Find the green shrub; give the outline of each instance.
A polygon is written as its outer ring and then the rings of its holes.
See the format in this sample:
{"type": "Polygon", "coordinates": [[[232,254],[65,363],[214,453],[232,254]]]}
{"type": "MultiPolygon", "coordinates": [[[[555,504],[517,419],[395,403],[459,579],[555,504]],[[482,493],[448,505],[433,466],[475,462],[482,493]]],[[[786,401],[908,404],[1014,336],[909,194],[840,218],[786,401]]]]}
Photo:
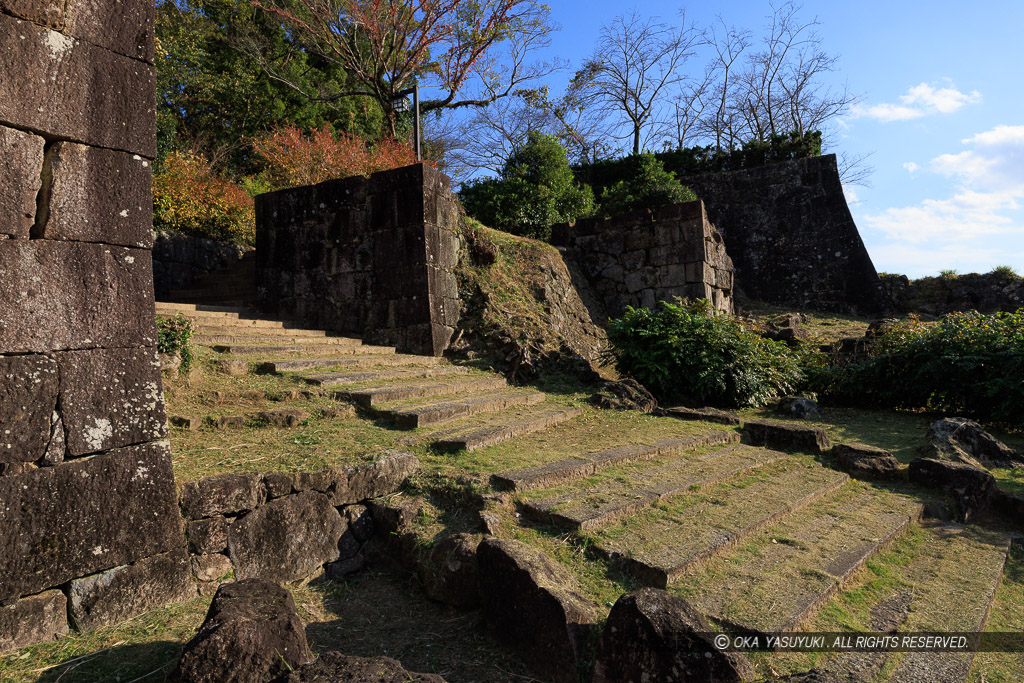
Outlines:
{"type": "Polygon", "coordinates": [[[186,374],[190,369],[195,358],[191,340],[196,331],[193,321],[179,313],[172,318],[157,316],[158,341],[157,345],[159,353],[172,354],[177,353],[181,360],[179,370],[181,374],[186,374]]]}
{"type": "Polygon", "coordinates": [[[760,406],[793,390],[803,377],[796,358],[784,343],[770,341],[747,329],[734,318],[716,313],[705,299],[692,303],[659,303],[656,309],[628,307],[623,317],[611,321],[608,332],[612,355],[619,371],[633,377],[649,388],[661,400],[732,406],[760,406]]]}
{"type": "Polygon", "coordinates": [[[593,211],[594,199],[589,187],[576,184],[564,150],[553,136],[531,132],[527,144],[511,155],[506,162],[499,179],[488,179],[464,184],[459,193],[459,197],[468,214],[487,226],[515,234],[546,240],[550,238],[551,225],[590,215],[593,211]]]}
{"type": "Polygon", "coordinates": [[[985,421],[1024,425],[1024,312],[1024,308],[1014,313],[981,314],[975,311],[949,314],[938,323],[928,324],[912,317],[885,325],[877,335],[868,357],[845,364],[834,364],[809,374],[813,389],[849,403],[873,407],[935,410],[940,412],[974,415],[985,421]]]}
{"type": "Polygon", "coordinates": [[[622,180],[604,190],[600,199],[600,208],[603,215],[610,216],[641,208],[653,209],[663,205],[681,203],[697,199],[695,194],[679,182],[674,173],[666,171],[662,163],[652,154],[646,153],[630,157],[632,167],[629,180],[622,180]]]}
{"type": "Polygon", "coordinates": [[[1017,272],[1010,265],[1001,265],[993,268],[989,274],[1004,283],[1008,284],[1020,278],[1017,272]]]}

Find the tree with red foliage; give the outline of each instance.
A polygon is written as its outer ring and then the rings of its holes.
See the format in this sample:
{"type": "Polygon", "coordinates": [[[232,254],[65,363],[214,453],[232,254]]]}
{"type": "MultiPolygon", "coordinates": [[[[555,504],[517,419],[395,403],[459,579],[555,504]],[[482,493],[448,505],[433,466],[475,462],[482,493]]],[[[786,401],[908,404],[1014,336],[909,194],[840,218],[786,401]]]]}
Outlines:
{"type": "MultiPolygon", "coordinates": [[[[547,76],[561,64],[541,63],[527,65],[528,53],[534,48],[548,44],[552,27],[548,22],[549,8],[535,0],[251,0],[258,6],[276,14],[296,41],[310,53],[341,66],[358,86],[339,92],[305,94],[321,100],[355,96],[372,97],[384,111],[389,134],[396,136],[396,114],[393,104],[399,93],[415,84],[440,89],[442,95],[421,101],[421,111],[485,105],[515,92],[524,82],[547,76]],[[468,88],[474,93],[459,97],[468,88]]],[[[273,63],[253,52],[270,74],[299,90],[304,87],[273,71],[273,63]]]]}

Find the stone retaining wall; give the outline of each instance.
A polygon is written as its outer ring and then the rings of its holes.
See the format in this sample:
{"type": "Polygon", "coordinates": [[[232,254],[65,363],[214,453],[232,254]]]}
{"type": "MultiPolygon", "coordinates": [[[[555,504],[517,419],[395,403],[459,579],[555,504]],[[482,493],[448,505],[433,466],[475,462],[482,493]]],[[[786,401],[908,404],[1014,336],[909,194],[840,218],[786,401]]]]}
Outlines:
{"type": "Polygon", "coordinates": [[[68,631],[126,619],[154,606],[196,595],[189,571],[171,464],[157,355],[153,297],[151,163],[156,153],[153,48],[153,2],[142,0],[94,0],[87,2],[0,0],[0,378],[0,647],[0,651],[52,639],[68,631]]]}
{"type": "Polygon", "coordinates": [[[458,320],[460,305],[454,272],[459,252],[459,208],[450,188],[450,179],[427,165],[417,164],[403,168],[260,195],[256,200],[257,246],[257,280],[261,308],[275,316],[302,320],[316,328],[359,334],[369,343],[396,346],[400,352],[439,356],[446,348],[458,320]]]}
{"type": "Polygon", "coordinates": [[[867,314],[883,313],[893,309],[848,209],[834,155],[826,155],[726,173],[686,176],[680,180],[693,189],[706,206],[708,216],[720,231],[736,269],[736,287],[750,298],[779,306],[867,314]]]}
{"type": "Polygon", "coordinates": [[[252,248],[246,248],[230,243],[217,241],[174,232],[156,232],[153,248],[153,265],[154,289],[157,300],[164,300],[172,290],[185,289],[196,280],[212,271],[223,270],[236,263],[252,248]]]}
{"type": "Polygon", "coordinates": [[[578,263],[603,303],[608,315],[618,318],[627,307],[654,307],[656,300],[672,301],[674,297],[709,300],[717,310],[733,313],[733,265],[719,234],[709,221],[700,200],[681,204],[663,206],[654,211],[643,209],[608,218],[591,218],[557,226],[553,229],[553,243],[570,248],[568,256],[578,263]]]}

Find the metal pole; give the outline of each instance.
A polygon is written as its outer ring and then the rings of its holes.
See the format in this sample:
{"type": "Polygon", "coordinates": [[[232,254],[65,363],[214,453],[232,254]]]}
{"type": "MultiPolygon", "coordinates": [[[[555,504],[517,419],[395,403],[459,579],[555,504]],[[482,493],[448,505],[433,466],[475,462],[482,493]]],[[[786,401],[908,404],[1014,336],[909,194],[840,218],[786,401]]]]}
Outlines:
{"type": "Polygon", "coordinates": [[[421,154],[421,142],[420,119],[419,90],[418,84],[413,88],[414,106],[414,142],[417,162],[422,161],[421,154]]]}

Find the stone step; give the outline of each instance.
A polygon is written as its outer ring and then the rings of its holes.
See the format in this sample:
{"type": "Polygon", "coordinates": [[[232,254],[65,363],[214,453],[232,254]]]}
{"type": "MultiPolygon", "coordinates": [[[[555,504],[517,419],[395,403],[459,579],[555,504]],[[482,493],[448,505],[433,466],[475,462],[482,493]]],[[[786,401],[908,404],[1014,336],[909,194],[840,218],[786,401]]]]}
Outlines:
{"type": "Polygon", "coordinates": [[[687,598],[704,615],[731,629],[760,634],[795,631],[862,568],[864,563],[899,537],[920,514],[921,504],[907,497],[851,481],[837,492],[798,511],[759,533],[745,544],[706,562],[677,581],[670,590],[687,598]]]}
{"type": "MultiPolygon", "coordinates": [[[[267,344],[286,345],[297,344],[336,347],[343,347],[350,349],[362,346],[362,341],[344,337],[335,337],[313,336],[298,334],[292,334],[290,330],[286,330],[268,334],[227,334],[208,333],[200,329],[193,339],[196,343],[208,345],[218,344],[237,345],[254,345],[267,344]]],[[[342,351],[339,353],[348,353],[351,351],[342,351]]]]}
{"type": "MultiPolygon", "coordinates": [[[[1010,547],[1010,538],[1001,532],[940,522],[933,522],[920,526],[918,537],[908,550],[902,552],[899,561],[886,564],[885,590],[872,595],[874,599],[866,608],[868,622],[862,628],[873,632],[932,632],[979,633],[985,628],[990,608],[1000,584],[1010,547]]],[[[825,674],[824,680],[875,680],[882,671],[891,671],[885,680],[902,683],[925,681],[940,683],[959,683],[968,680],[974,653],[943,653],[929,652],[895,653],[833,653],[819,661],[815,666],[825,674]]],[[[813,628],[832,629],[834,625],[816,623],[813,628]]]]}
{"type": "MultiPolygon", "coordinates": [[[[441,375],[441,369],[453,366],[442,365],[444,359],[427,356],[416,356],[404,354],[368,355],[345,359],[331,358],[320,359],[312,358],[304,358],[293,361],[282,360],[260,365],[261,372],[289,372],[309,367],[374,368],[373,373],[379,372],[376,367],[416,368],[413,372],[425,373],[432,370],[441,375]]],[[[326,372],[320,372],[296,374],[295,377],[315,386],[344,386],[357,383],[366,379],[355,379],[355,377],[364,375],[368,372],[326,372]]],[[[444,371],[444,374],[461,373],[467,372],[464,367],[461,371],[444,371]]]]}
{"type": "Polygon", "coordinates": [[[241,306],[225,306],[172,302],[156,302],[156,308],[158,312],[162,310],[172,313],[183,312],[232,313],[238,315],[255,316],[259,315],[251,307],[241,306]]]}
{"type": "Polygon", "coordinates": [[[434,396],[449,396],[455,394],[472,394],[504,388],[508,385],[502,376],[468,379],[443,383],[417,384],[403,384],[387,386],[365,387],[356,390],[336,392],[341,397],[364,407],[375,407],[382,404],[434,396]]]}
{"type": "Polygon", "coordinates": [[[748,466],[746,475],[665,502],[665,505],[628,519],[618,526],[607,529],[600,535],[595,548],[604,556],[621,564],[642,583],[665,589],[699,564],[742,542],[767,526],[819,499],[836,491],[848,481],[848,475],[825,468],[812,461],[793,460],[788,458],[754,471],[748,466]]]}
{"type": "Polygon", "coordinates": [[[592,475],[605,468],[621,464],[677,454],[705,447],[737,442],[740,436],[735,432],[715,431],[701,436],[665,439],[652,445],[627,445],[576,456],[534,467],[500,473],[492,476],[492,483],[499,487],[520,491],[553,487],[568,484],[592,475]]]}
{"type": "Polygon", "coordinates": [[[578,407],[538,411],[505,424],[490,425],[462,433],[448,434],[435,439],[433,443],[435,448],[448,451],[472,451],[497,444],[517,437],[541,431],[579,416],[582,412],[578,407]]]}
{"type": "Polygon", "coordinates": [[[334,336],[323,330],[317,330],[285,325],[279,321],[249,320],[211,324],[200,323],[196,325],[198,334],[207,335],[227,335],[273,337],[283,336],[321,338],[335,338],[361,342],[350,337],[334,336]],[[272,323],[267,325],[250,323],[272,323]]]}
{"type": "MultiPolygon", "coordinates": [[[[337,382],[335,386],[354,385],[388,380],[403,381],[410,381],[427,378],[452,376],[468,374],[468,369],[460,366],[446,365],[432,365],[415,368],[410,370],[365,370],[361,371],[329,373],[337,382]]],[[[274,361],[260,365],[260,372],[276,374],[284,371],[292,361],[274,361]]],[[[293,361],[300,364],[318,363],[314,367],[322,365],[321,361],[311,359],[307,360],[293,361]]],[[[382,357],[386,360],[399,360],[406,357],[402,355],[382,357]]],[[[346,360],[353,361],[365,361],[366,357],[346,360]]],[[[355,362],[351,364],[359,367],[355,362]]]]}
{"type": "Polygon", "coordinates": [[[392,347],[367,346],[352,346],[333,344],[315,344],[302,342],[288,345],[274,344],[250,344],[216,343],[211,346],[215,352],[236,355],[272,355],[293,353],[308,356],[330,356],[337,355],[370,356],[380,358],[396,353],[392,347]]]}
{"type": "Polygon", "coordinates": [[[403,429],[414,429],[428,425],[441,424],[462,418],[485,413],[491,413],[515,406],[528,405],[535,405],[544,401],[546,397],[544,393],[533,391],[509,391],[500,393],[484,395],[461,400],[412,406],[400,406],[388,409],[379,409],[380,414],[394,421],[396,427],[403,429]]]}
{"type": "Polygon", "coordinates": [[[698,486],[706,486],[745,471],[771,463],[783,457],[782,453],[746,446],[731,446],[697,456],[681,458],[671,457],[654,466],[619,468],[597,475],[598,481],[591,482],[583,481],[571,490],[524,502],[521,506],[523,516],[535,522],[568,528],[589,530],[601,527],[698,486]]]}

